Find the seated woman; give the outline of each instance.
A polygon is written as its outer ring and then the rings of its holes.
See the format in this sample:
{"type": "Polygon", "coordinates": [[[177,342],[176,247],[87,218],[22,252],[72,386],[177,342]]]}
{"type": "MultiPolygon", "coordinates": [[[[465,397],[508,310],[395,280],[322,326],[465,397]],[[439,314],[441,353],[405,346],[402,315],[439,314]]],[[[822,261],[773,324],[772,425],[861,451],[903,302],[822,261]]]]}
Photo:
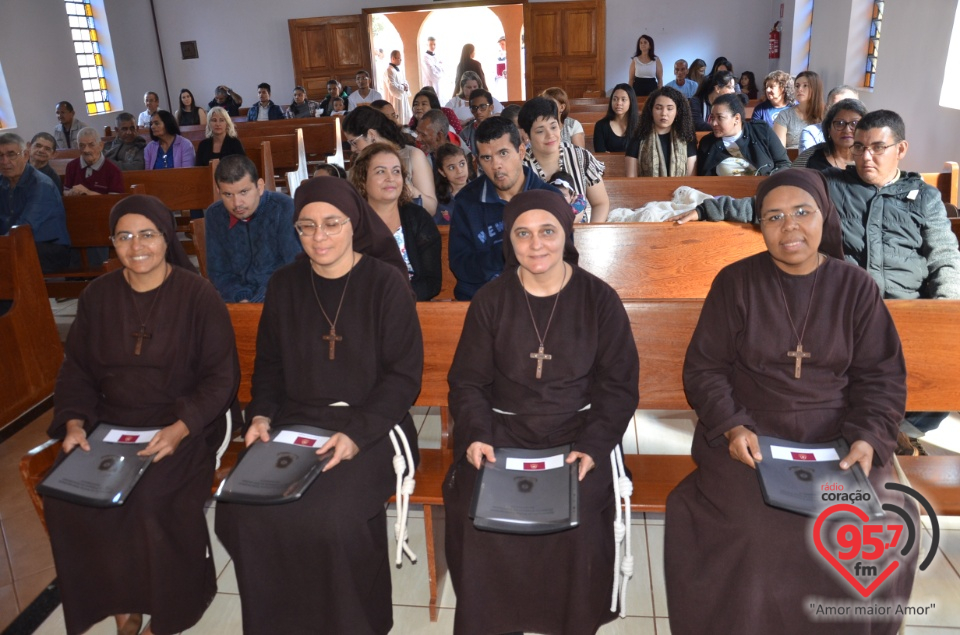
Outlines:
{"type": "Polygon", "coordinates": [[[424,153],[409,143],[396,123],[378,110],[369,107],[355,109],[347,114],[343,122],[343,135],[354,153],[358,153],[371,144],[381,142],[390,142],[398,147],[404,163],[407,185],[414,202],[426,209],[432,216],[437,211],[437,202],[433,177],[433,171],[429,161],[424,153]]]}
{"type": "Polygon", "coordinates": [[[197,150],[196,166],[208,166],[212,160],[221,158],[230,155],[245,155],[245,150],[237,135],[235,126],[233,121],[223,107],[213,107],[210,111],[206,127],[206,138],[199,143],[197,150]]]}
{"type": "Polygon", "coordinates": [[[740,93],[746,95],[750,101],[758,99],[759,90],[758,90],[754,73],[750,71],[743,71],[739,79],[740,93]]]}
{"type": "Polygon", "coordinates": [[[592,633],[617,615],[611,611],[611,587],[614,581],[615,559],[612,529],[615,511],[610,454],[620,442],[638,402],[638,357],[627,315],[618,296],[604,281],[577,267],[578,255],[574,246],[572,217],[568,203],[555,192],[532,190],[516,195],[504,208],[504,272],[481,288],[472,300],[449,376],[451,411],[454,417],[454,460],[443,486],[446,515],[446,553],[457,601],[454,628],[456,633],[501,633],[517,631],[544,633],[592,633]],[[505,447],[543,449],[570,443],[573,449],[566,458],[567,464],[579,460],[579,527],[550,535],[522,536],[477,530],[467,515],[482,462],[495,460],[494,449],[505,447]],[[539,348],[552,356],[539,362],[529,354],[539,348]]]}
{"type": "MultiPolygon", "coordinates": [[[[804,127],[801,131],[798,149],[801,154],[808,149],[825,141],[821,122],[804,127]]],[[[841,85],[830,90],[827,96],[826,103],[826,109],[829,110],[831,106],[842,100],[847,99],[859,100],[859,92],[851,87],[846,85],[841,85]]]]}
{"type": "Polygon", "coordinates": [[[411,131],[415,131],[418,123],[423,114],[433,109],[439,109],[446,115],[449,122],[452,133],[459,134],[462,130],[462,125],[459,118],[453,110],[445,107],[441,107],[438,97],[432,86],[426,86],[414,96],[412,108],[412,116],[408,126],[411,131]]]}
{"type": "Polygon", "coordinates": [[[207,114],[203,108],[196,104],[193,94],[189,89],[184,88],[180,90],[179,107],[175,114],[178,126],[197,125],[206,125],[207,119],[207,114]]]}
{"type": "MultiPolygon", "coordinates": [[[[670,630],[675,635],[709,633],[896,634],[899,623],[844,616],[840,623],[812,613],[811,597],[821,605],[845,606],[861,599],[814,547],[811,538],[812,519],[766,505],[755,471],[757,462],[773,460],[760,454],[757,435],[767,435],[802,444],[845,439],[851,451],[839,461],[843,470],[859,463],[882,500],[906,510],[916,528],[919,518],[915,506],[900,493],[883,489],[884,483],[894,479],[893,454],[906,400],[906,375],[899,337],[876,284],[863,269],[843,261],[840,221],[823,176],[812,170],[790,169],[769,177],[757,188],[756,209],[767,250],[728,266],[719,273],[706,299],[683,366],[685,394],[699,416],[691,450],[698,467],[668,496],[666,512],[665,568],[670,630]],[[801,343],[811,354],[801,360],[787,355],[801,343]]],[[[868,604],[895,605],[909,600],[919,549],[902,558],[898,549],[875,561],[881,572],[894,556],[903,564],[870,596],[868,604]]],[[[822,535],[835,536],[840,524],[853,518],[847,515],[838,523],[829,522],[822,535]]],[[[888,512],[886,522],[903,524],[903,518],[888,512]]]]}
{"type": "Polygon", "coordinates": [[[693,81],[697,82],[698,85],[704,81],[706,72],[706,63],[703,59],[697,58],[689,65],[688,78],[693,81]]]}
{"type": "Polygon", "coordinates": [[[122,268],[93,280],[80,297],[76,318],[67,337],[65,359],[56,384],[54,417],[48,433],[63,440],[63,453],[90,451],[87,434],[101,421],[133,429],[161,429],[140,455],[153,456],[153,462],[122,506],[102,509],[45,497],[44,510],[54,556],[68,634],[79,634],[113,614],[121,635],[140,633],[143,613],[153,618],[144,633],[170,634],[186,630],[198,622],[216,593],[216,575],[204,510],[214,476],[215,454],[225,435],[224,414],[235,397],[240,375],[231,320],[215,288],[197,274],[178,240],[171,212],[155,197],[135,195],[120,201],[110,213],[110,231],[122,268]]]}
{"type": "Polygon", "coordinates": [[[744,107],[738,96],[729,94],[716,97],[712,109],[711,119],[714,135],[701,138],[697,154],[697,171],[700,176],[768,175],[777,170],[791,167],[786,151],[771,129],[762,122],[744,122],[744,107]]]}
{"type": "Polygon", "coordinates": [[[794,83],[792,77],[784,71],[777,70],[768,74],[765,80],[764,87],[766,99],[756,106],[751,117],[752,121],[765,123],[772,128],[780,112],[794,105],[795,92],[794,83]]]}
{"type": "Polygon", "coordinates": [[[295,193],[295,224],[307,256],[275,272],[270,282],[258,329],[252,398],[247,410],[246,444],[269,440],[269,430],[295,424],[321,427],[335,432],[317,454],[333,454],[324,471],[297,502],[270,506],[217,503],[215,531],[235,563],[242,605],[243,632],[248,635],[319,632],[385,634],[392,628],[391,584],[385,503],[394,492],[393,446],[388,433],[399,424],[417,456],[415,428],[408,412],[420,389],[423,361],[422,336],[404,265],[391,234],[349,182],[331,177],[316,177],[303,182],[295,193]]]}
{"type": "MultiPolygon", "coordinates": [[[[461,125],[465,125],[473,116],[470,110],[470,96],[473,91],[479,88],[487,89],[478,74],[472,71],[465,71],[462,76],[459,83],[460,91],[444,105],[445,107],[451,109],[455,112],[461,123],[461,125]]],[[[495,98],[493,98],[494,110],[493,114],[499,114],[503,109],[502,104],[495,98]]]]}
{"type": "Polygon", "coordinates": [[[438,198],[438,213],[433,217],[437,225],[449,225],[453,208],[453,199],[466,184],[476,176],[476,171],[471,160],[467,156],[464,149],[453,144],[448,143],[441,146],[435,153],[435,160],[434,174],[436,190],[438,198]]]}
{"type": "Polygon", "coordinates": [[[799,144],[801,131],[809,125],[818,123],[822,120],[825,108],[822,82],[818,74],[812,71],[804,71],[799,73],[795,81],[795,94],[798,104],[779,112],[772,129],[787,149],[797,148],[799,144]]]}
{"type": "Polygon", "coordinates": [[[556,87],[552,87],[544,90],[540,95],[552,99],[557,103],[560,120],[562,127],[562,141],[584,148],[585,148],[585,135],[583,127],[581,123],[569,116],[569,102],[567,94],[562,88],[556,87]]]}
{"type": "Polygon", "coordinates": [[[617,84],[611,94],[607,115],[595,124],[593,140],[594,146],[594,152],[625,152],[631,140],[635,137],[640,118],[635,94],[632,87],[627,84],[617,84]]]}
{"type": "Polygon", "coordinates": [[[655,91],[647,98],[640,119],[638,132],[626,149],[625,167],[626,177],[649,176],[692,176],[696,174],[697,147],[692,118],[687,100],[674,88],[668,86],[655,91]]]}
{"type": "Polygon", "coordinates": [[[176,120],[169,111],[159,110],[152,115],[150,123],[150,133],[152,141],[145,146],[144,153],[145,166],[147,170],[172,168],[191,167],[195,166],[196,154],[191,142],[180,135],[180,130],[176,120]]]}
{"type": "Polygon", "coordinates": [[[822,127],[827,133],[825,142],[814,146],[801,153],[793,163],[793,167],[806,167],[822,171],[830,168],[845,169],[855,163],[852,151],[855,129],[861,118],[867,114],[867,108],[858,99],[843,99],[830,107],[822,122],[822,127]]]}
{"type": "Polygon", "coordinates": [[[561,141],[561,129],[556,104],[553,100],[542,97],[535,97],[523,105],[518,116],[520,127],[530,139],[530,149],[523,161],[541,179],[546,181],[549,176],[559,171],[565,171],[573,177],[575,190],[587,199],[589,206],[576,222],[602,223],[606,221],[609,210],[609,200],[602,178],[605,166],[585,149],[561,141]]]}
{"type": "Polygon", "coordinates": [[[713,130],[710,121],[711,108],[716,98],[722,95],[735,93],[736,82],[733,74],[728,71],[720,71],[716,74],[708,77],[700,84],[694,97],[689,100],[695,131],[708,131],[713,130]]]}
{"type": "Polygon", "coordinates": [[[440,292],[442,275],[441,252],[441,238],[433,218],[421,207],[412,202],[406,182],[406,174],[400,154],[396,147],[389,143],[375,143],[366,147],[353,162],[350,171],[350,181],[393,234],[407,270],[409,279],[418,301],[428,301],[440,292]]]}
{"type": "Polygon", "coordinates": [[[286,115],[287,118],[311,118],[316,116],[320,105],[318,102],[306,99],[306,92],[303,86],[296,86],[293,93],[293,100],[287,110],[286,115]]]}

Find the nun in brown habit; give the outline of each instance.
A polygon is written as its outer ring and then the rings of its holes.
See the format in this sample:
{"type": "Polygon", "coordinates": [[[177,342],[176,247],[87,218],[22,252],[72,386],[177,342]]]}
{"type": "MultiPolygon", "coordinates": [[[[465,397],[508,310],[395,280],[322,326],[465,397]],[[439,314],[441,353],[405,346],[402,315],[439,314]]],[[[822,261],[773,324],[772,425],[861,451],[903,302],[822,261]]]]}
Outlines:
{"type": "MultiPolygon", "coordinates": [[[[810,607],[846,605],[865,601],[813,548],[813,519],[765,505],[755,470],[755,461],[773,459],[760,455],[755,435],[767,435],[806,444],[844,438],[852,448],[842,463],[860,462],[882,501],[904,508],[919,529],[916,508],[900,494],[883,489],[884,483],[895,479],[892,462],[899,422],[903,419],[906,393],[905,367],[898,335],[875,282],[862,269],[843,261],[839,218],[822,175],[812,169],[791,169],[771,175],[759,186],[754,203],[768,250],[730,265],[719,273],[706,299],[685,360],[683,377],[687,398],[699,417],[691,450],[697,467],[668,497],[665,532],[665,567],[670,625],[673,635],[712,633],[771,634],[894,634],[902,616],[859,616],[839,622],[818,615],[810,607]]],[[[918,549],[903,557],[890,551],[873,563],[882,571],[891,557],[901,559],[900,567],[864,603],[903,604],[910,597],[918,549]]],[[[835,535],[839,524],[850,521],[850,516],[822,530],[825,536],[835,535]]],[[[883,524],[904,524],[899,516],[889,513],[883,524]]]]}
{"type": "Polygon", "coordinates": [[[269,283],[258,333],[251,402],[246,409],[246,444],[268,439],[267,431],[292,424],[313,425],[337,432],[319,452],[332,451],[332,461],[299,501],[271,506],[217,503],[216,532],[234,560],[242,604],[243,632],[248,635],[315,633],[386,634],[392,627],[391,585],[385,504],[394,490],[393,449],[387,433],[399,423],[416,453],[416,432],[408,412],[420,389],[423,361],[422,336],[406,269],[389,229],[347,181],[331,177],[316,177],[299,186],[295,196],[295,223],[306,255],[275,272],[269,283]]]}
{"type": "Polygon", "coordinates": [[[204,510],[214,475],[215,452],[224,437],[224,414],[236,394],[239,372],[233,332],[228,313],[212,284],[197,275],[177,239],[171,212],[155,197],[135,195],[118,202],[110,214],[110,231],[123,268],[95,279],[80,296],[76,317],[66,341],[65,359],[56,384],[54,417],[48,432],[52,437],[64,439],[63,453],[89,451],[86,435],[101,421],[128,428],[162,429],[142,453],[154,456],[154,461],[120,508],[95,508],[46,497],[44,505],[68,633],[79,634],[111,615],[116,616],[119,633],[138,633],[145,613],[153,620],[144,632],[162,635],[183,631],[197,622],[216,593],[215,573],[204,510]]]}
{"type": "Polygon", "coordinates": [[[573,245],[573,219],[569,204],[557,193],[537,190],[518,194],[504,209],[506,267],[500,277],[486,284],[473,298],[449,376],[454,442],[454,461],[443,486],[446,516],[446,554],[457,599],[455,631],[458,635],[523,631],[550,634],[592,633],[617,615],[610,609],[615,556],[613,528],[615,505],[610,455],[624,434],[638,404],[638,357],[627,315],[618,296],[606,283],[576,266],[578,255],[573,245]],[[474,527],[468,513],[481,461],[493,459],[494,447],[547,448],[569,443],[573,446],[567,461],[580,460],[580,526],[551,535],[527,536],[481,531],[474,527]],[[539,360],[530,355],[539,352],[550,356],[539,360]]]}

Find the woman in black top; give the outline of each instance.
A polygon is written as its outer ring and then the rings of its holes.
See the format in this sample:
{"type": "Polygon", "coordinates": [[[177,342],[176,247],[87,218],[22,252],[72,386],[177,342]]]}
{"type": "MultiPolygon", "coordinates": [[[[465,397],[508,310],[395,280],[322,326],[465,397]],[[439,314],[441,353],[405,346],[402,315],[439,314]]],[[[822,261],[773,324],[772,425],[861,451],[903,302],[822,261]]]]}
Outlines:
{"type": "Polygon", "coordinates": [[[398,149],[392,144],[385,141],[367,145],[356,158],[350,171],[350,181],[383,221],[393,235],[408,271],[408,276],[418,301],[428,301],[440,292],[442,275],[440,234],[432,217],[424,208],[413,203],[408,189],[404,162],[398,149]]]}
{"type": "Polygon", "coordinates": [[[671,87],[663,87],[650,94],[641,113],[638,132],[626,149],[625,169],[627,177],[646,176],[695,176],[696,146],[692,118],[688,102],[679,91],[671,87]]]}
{"type": "Polygon", "coordinates": [[[196,125],[207,125],[207,114],[202,107],[197,105],[192,93],[189,89],[184,88],[180,90],[179,107],[176,113],[176,118],[179,126],[196,125]]]}
{"type": "Polygon", "coordinates": [[[206,126],[206,138],[198,144],[196,166],[207,166],[212,160],[233,154],[244,155],[245,151],[243,145],[237,137],[233,121],[224,109],[220,107],[213,107],[210,111],[206,126]]]}
{"type": "Polygon", "coordinates": [[[639,114],[637,106],[636,94],[630,84],[622,83],[616,86],[611,94],[606,117],[596,123],[593,138],[595,152],[624,152],[636,132],[639,121],[639,114]]]}

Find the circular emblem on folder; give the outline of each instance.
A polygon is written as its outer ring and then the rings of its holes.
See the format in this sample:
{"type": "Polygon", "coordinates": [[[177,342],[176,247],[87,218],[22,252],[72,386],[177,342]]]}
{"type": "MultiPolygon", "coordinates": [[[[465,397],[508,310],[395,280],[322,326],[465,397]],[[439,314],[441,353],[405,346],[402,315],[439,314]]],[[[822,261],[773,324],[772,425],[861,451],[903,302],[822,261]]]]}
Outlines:
{"type": "Polygon", "coordinates": [[[117,464],[118,457],[113,455],[103,456],[98,466],[98,470],[103,471],[116,471],[119,467],[117,464]]]}
{"type": "Polygon", "coordinates": [[[535,482],[533,479],[521,478],[517,480],[517,486],[518,490],[522,493],[529,493],[533,489],[535,482]]]}
{"type": "Polygon", "coordinates": [[[790,469],[792,469],[796,478],[801,481],[808,482],[813,480],[813,472],[808,469],[804,468],[799,468],[795,467],[790,469]]]}
{"type": "Polygon", "coordinates": [[[297,457],[295,455],[287,453],[283,453],[278,456],[276,463],[276,467],[280,469],[284,469],[288,467],[295,461],[297,457]]]}

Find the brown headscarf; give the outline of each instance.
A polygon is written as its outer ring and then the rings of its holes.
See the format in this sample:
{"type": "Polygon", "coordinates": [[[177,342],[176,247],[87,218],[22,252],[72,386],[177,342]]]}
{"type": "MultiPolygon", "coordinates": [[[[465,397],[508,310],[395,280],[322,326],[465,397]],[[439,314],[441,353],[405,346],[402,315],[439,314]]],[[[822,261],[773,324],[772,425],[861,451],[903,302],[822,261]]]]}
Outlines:
{"type": "Polygon", "coordinates": [[[754,204],[755,216],[759,218],[764,198],[775,188],[783,186],[794,186],[806,191],[815,199],[823,218],[823,227],[821,241],[818,251],[832,257],[843,260],[842,239],[842,231],[838,212],[829,194],[827,181],[820,171],[807,168],[793,168],[779,171],[764,179],[757,189],[754,204]]]}
{"type": "Polygon", "coordinates": [[[193,273],[199,273],[192,263],[183,248],[176,233],[175,224],[172,213],[157,197],[146,195],[132,195],[123,199],[112,208],[109,218],[110,232],[112,236],[115,232],[117,223],[122,216],[129,214],[139,214],[149,219],[163,235],[167,243],[166,261],[173,265],[181,267],[193,273]]]}
{"type": "Polygon", "coordinates": [[[353,231],[353,249],[357,252],[368,255],[395,266],[402,272],[405,280],[408,276],[408,271],[392,233],[383,221],[348,181],[334,177],[320,176],[306,180],[297,188],[294,199],[295,206],[294,223],[298,219],[303,208],[310,203],[324,202],[334,206],[349,218],[353,231]]]}
{"type": "Polygon", "coordinates": [[[573,233],[573,218],[570,205],[560,194],[554,191],[538,189],[523,192],[513,197],[506,205],[503,216],[504,226],[504,237],[503,244],[505,263],[507,267],[515,267],[519,264],[510,239],[512,228],[519,216],[528,211],[538,209],[546,211],[557,218],[565,235],[565,242],[563,256],[563,260],[572,265],[577,265],[579,254],[574,244],[573,233]]]}

